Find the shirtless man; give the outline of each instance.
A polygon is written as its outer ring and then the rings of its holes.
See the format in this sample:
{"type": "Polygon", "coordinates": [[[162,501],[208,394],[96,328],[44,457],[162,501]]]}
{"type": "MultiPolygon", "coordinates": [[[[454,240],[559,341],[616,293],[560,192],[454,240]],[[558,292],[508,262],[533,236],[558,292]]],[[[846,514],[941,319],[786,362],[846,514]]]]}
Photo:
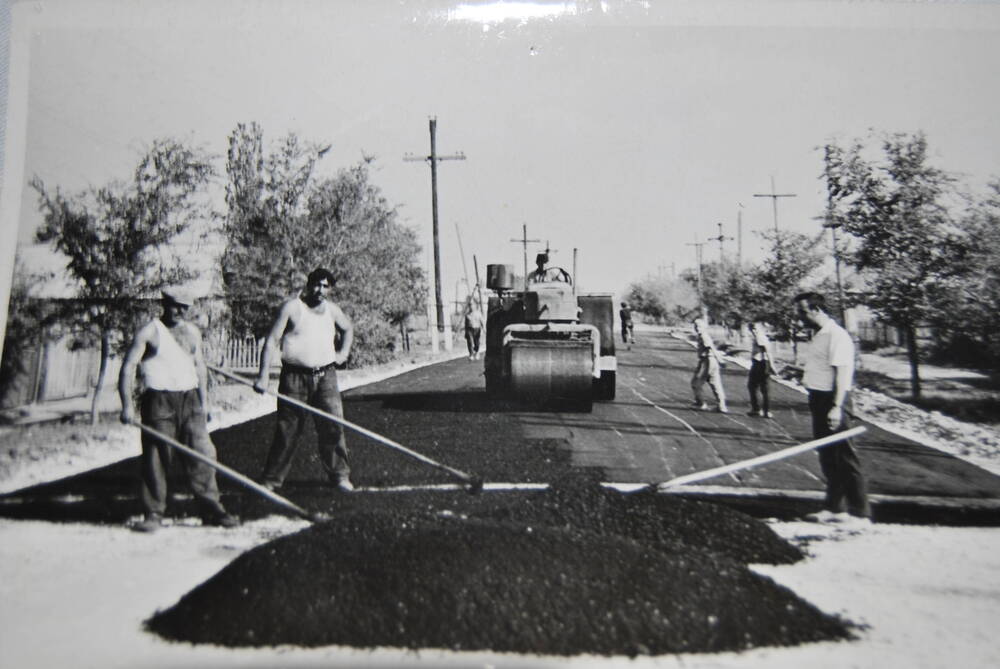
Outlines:
{"type": "MultiPolygon", "coordinates": [[[[267,337],[262,353],[259,374],[253,388],[262,394],[267,387],[271,362],[280,349],[281,365],[278,392],[341,418],[343,413],[335,366],[348,360],[353,339],[353,324],[346,314],[329,297],[334,281],[333,275],[325,268],[318,268],[309,274],[302,296],[285,301],[267,337]],[[335,341],[337,329],[342,333],[341,348],[336,350],[335,341]]],[[[287,402],[278,401],[277,425],[262,477],[262,485],[273,491],[281,486],[288,475],[308,411],[287,402]]],[[[353,490],[343,427],[331,420],[314,415],[319,456],[328,480],[342,491],[348,492],[353,490]]]]}
{"type": "MultiPolygon", "coordinates": [[[[148,323],[137,332],[123,361],[119,377],[118,387],[122,408],[119,420],[126,424],[134,423],[133,389],[137,366],[141,369],[145,388],[140,401],[141,422],[214,460],[217,454],[207,431],[207,373],[204,361],[199,330],[184,318],[193,300],[178,289],[167,289],[162,292],[162,315],[148,323]]],[[[175,451],[170,445],[143,432],[141,436],[142,451],[141,458],[140,498],[145,509],[145,519],[132,528],[138,531],[153,532],[161,526],[167,503],[167,474],[175,451]]],[[[233,527],[239,524],[238,519],[228,514],[222,506],[214,468],[188,455],[180,455],[190,486],[200,505],[203,524],[233,527]]]]}

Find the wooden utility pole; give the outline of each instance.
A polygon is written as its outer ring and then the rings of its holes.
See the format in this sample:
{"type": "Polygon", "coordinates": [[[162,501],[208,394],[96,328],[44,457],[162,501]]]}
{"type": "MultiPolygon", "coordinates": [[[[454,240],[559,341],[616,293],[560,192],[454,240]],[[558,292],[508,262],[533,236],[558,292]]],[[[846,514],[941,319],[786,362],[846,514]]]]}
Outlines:
{"type": "Polygon", "coordinates": [[[528,264],[527,255],[527,247],[528,243],[540,243],[541,240],[535,239],[528,239],[526,233],[526,224],[523,224],[522,229],[522,239],[510,239],[511,242],[521,243],[523,246],[524,268],[524,275],[523,279],[524,285],[524,291],[527,292],[527,280],[528,272],[527,268],[528,264]]]}
{"type": "Polygon", "coordinates": [[[724,261],[724,251],[723,249],[724,241],[733,240],[733,238],[724,236],[722,228],[723,228],[723,224],[719,221],[717,224],[719,228],[719,235],[716,237],[709,238],[709,241],[716,241],[719,243],[720,263],[720,268],[724,261]]]}
{"type": "Polygon", "coordinates": [[[737,226],[738,230],[737,235],[738,239],[737,254],[737,268],[742,270],[742,248],[743,244],[742,225],[742,215],[743,205],[738,202],[737,221],[737,226]]]}
{"type": "Polygon", "coordinates": [[[430,139],[430,155],[423,157],[408,154],[404,156],[404,161],[426,161],[430,164],[431,170],[433,243],[435,285],[435,294],[437,322],[437,328],[439,332],[444,332],[444,314],[442,298],[438,212],[437,181],[437,162],[445,160],[465,160],[465,155],[461,152],[452,155],[438,156],[436,150],[436,116],[429,119],[430,139]]]}
{"type": "Polygon", "coordinates": [[[840,257],[837,234],[837,229],[842,225],[833,214],[832,207],[828,207],[826,214],[820,217],[815,217],[815,220],[823,220],[822,227],[830,229],[831,233],[833,255],[835,266],[835,274],[839,307],[842,325],[846,325],[846,313],[844,297],[841,276],[840,261],[840,257]]]}
{"type": "Polygon", "coordinates": [[[797,194],[779,194],[775,193],[775,188],[774,179],[772,175],[771,180],[771,194],[754,194],[754,197],[767,197],[772,198],[772,200],[775,232],[778,230],[777,207],[777,199],[783,197],[795,197],[797,194]]]}
{"type": "Polygon", "coordinates": [[[702,269],[702,248],[706,242],[695,242],[685,244],[696,248],[697,270],[697,289],[699,301],[699,306],[703,305],[702,269]]]}

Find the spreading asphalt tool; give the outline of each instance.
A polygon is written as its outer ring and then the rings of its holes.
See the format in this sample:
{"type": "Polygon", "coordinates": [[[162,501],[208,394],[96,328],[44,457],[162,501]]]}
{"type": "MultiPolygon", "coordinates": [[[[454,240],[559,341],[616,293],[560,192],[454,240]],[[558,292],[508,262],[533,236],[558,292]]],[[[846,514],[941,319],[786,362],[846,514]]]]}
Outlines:
{"type": "Polygon", "coordinates": [[[656,484],[652,484],[645,488],[655,487],[658,492],[674,487],[688,484],[721,475],[769,463],[855,437],[866,431],[865,427],[859,426],[853,428],[753,458],[706,470],[678,477],[656,484]]]}
{"type": "MultiPolygon", "coordinates": [[[[265,393],[319,416],[328,419],[362,434],[378,442],[397,450],[447,473],[467,484],[469,493],[479,493],[483,487],[482,479],[435,461],[392,440],[351,422],[281,393],[265,390],[265,393]]],[[[249,386],[254,387],[253,383],[248,380],[221,368],[207,364],[208,368],[230,379],[249,386]]]]}
{"type": "Polygon", "coordinates": [[[219,472],[275,503],[291,511],[300,517],[314,523],[329,520],[329,515],[320,512],[314,513],[309,512],[283,497],[266,488],[233,469],[186,446],[157,430],[134,420],[131,424],[170,446],[212,467],[219,472]]]}

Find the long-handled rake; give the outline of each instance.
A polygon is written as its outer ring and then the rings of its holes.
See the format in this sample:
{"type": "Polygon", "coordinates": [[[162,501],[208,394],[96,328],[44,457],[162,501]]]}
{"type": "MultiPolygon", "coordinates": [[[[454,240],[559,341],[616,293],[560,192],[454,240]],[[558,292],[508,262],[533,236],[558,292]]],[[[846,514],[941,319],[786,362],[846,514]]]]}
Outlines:
{"type": "MultiPolygon", "coordinates": [[[[368,437],[373,440],[402,452],[412,457],[447,473],[467,484],[469,493],[479,493],[483,488],[483,480],[461,471],[438,462],[406,447],[394,441],[356,424],[317,408],[313,407],[302,401],[274,391],[265,390],[265,393],[273,396],[280,400],[342,425],[368,437]]],[[[237,382],[254,387],[252,382],[224,369],[211,365],[206,365],[209,369],[237,382]]]]}
{"type": "Polygon", "coordinates": [[[861,434],[867,430],[864,426],[858,426],[841,432],[769,453],[764,455],[718,467],[674,478],[664,482],[648,485],[645,489],[654,487],[659,491],[678,486],[688,484],[732,472],[751,468],[786,458],[848,439],[861,434]]]}
{"type": "Polygon", "coordinates": [[[192,449],[157,430],[137,421],[133,421],[131,424],[175,449],[212,467],[219,472],[260,495],[291,511],[298,516],[311,522],[322,522],[330,518],[327,514],[320,512],[313,513],[305,510],[287,499],[266,488],[233,469],[192,449]]]}

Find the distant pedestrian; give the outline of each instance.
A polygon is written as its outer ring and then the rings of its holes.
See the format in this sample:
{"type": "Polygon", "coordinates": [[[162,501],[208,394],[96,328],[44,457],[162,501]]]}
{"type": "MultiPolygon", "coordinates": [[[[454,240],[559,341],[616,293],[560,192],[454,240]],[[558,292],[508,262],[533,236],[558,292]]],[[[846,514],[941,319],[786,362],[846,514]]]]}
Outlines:
{"type": "MultiPolygon", "coordinates": [[[[122,423],[131,424],[135,421],[133,390],[137,367],[141,371],[144,388],[140,401],[140,422],[213,460],[217,454],[207,429],[207,370],[204,362],[200,330],[184,319],[193,299],[177,288],[162,291],[162,315],[137,331],[121,365],[118,387],[122,408],[120,418],[122,423]]],[[[140,477],[140,498],[145,511],[145,518],[132,529],[152,533],[161,527],[167,504],[169,470],[174,459],[175,448],[143,431],[141,436],[140,477]]],[[[233,527],[239,524],[238,519],[227,513],[222,504],[214,470],[210,465],[181,452],[177,457],[183,465],[191,489],[198,503],[203,524],[233,527]]]]}
{"type": "MultiPolygon", "coordinates": [[[[337,417],[343,417],[342,403],[335,366],[348,360],[353,340],[353,324],[340,307],[329,299],[334,282],[333,274],[324,268],[318,268],[309,274],[302,295],[285,301],[266,339],[262,354],[259,372],[254,388],[263,394],[268,385],[271,361],[280,349],[281,363],[278,392],[337,417]],[[340,348],[335,348],[338,329],[342,336],[340,348]]],[[[278,402],[275,433],[262,476],[262,485],[271,490],[279,488],[287,477],[309,412],[288,402],[278,402]]],[[[330,483],[344,491],[353,491],[344,429],[340,424],[318,415],[313,416],[321,465],[330,483]]]]}
{"type": "Polygon", "coordinates": [[[771,418],[769,399],[769,377],[774,372],[771,360],[771,344],[761,322],[752,322],[748,325],[752,340],[751,347],[751,366],[749,371],[747,384],[750,398],[751,408],[747,415],[771,418]],[[758,401],[758,391],[760,396],[758,401]]]}
{"type": "Polygon", "coordinates": [[[475,299],[470,296],[466,309],[464,320],[464,329],[470,360],[477,360],[480,356],[480,349],[481,333],[483,321],[483,315],[475,299]]]}
{"type": "MultiPolygon", "coordinates": [[[[848,429],[849,421],[845,411],[853,381],[855,358],[854,344],[849,334],[828,315],[824,296],[814,292],[806,292],[796,296],[794,300],[799,319],[817,328],[804,352],[804,372],[802,383],[808,392],[813,435],[817,439],[848,429]]],[[[826,479],[826,493],[823,511],[809,516],[810,520],[842,522],[868,522],[871,514],[866,488],[866,483],[857,453],[851,440],[846,440],[820,448],[818,454],[822,471],[826,479]]]]}
{"type": "Polygon", "coordinates": [[[697,346],[697,365],[690,381],[694,396],[694,406],[702,411],[710,408],[703,395],[703,386],[707,382],[717,401],[717,410],[721,413],[728,413],[725,394],[721,379],[721,357],[709,333],[707,320],[703,318],[697,318],[693,322],[697,346]]]}
{"type": "Polygon", "coordinates": [[[621,302],[621,308],[619,313],[620,317],[623,343],[628,344],[635,343],[634,330],[634,325],[632,317],[632,313],[626,302],[621,302]]]}

